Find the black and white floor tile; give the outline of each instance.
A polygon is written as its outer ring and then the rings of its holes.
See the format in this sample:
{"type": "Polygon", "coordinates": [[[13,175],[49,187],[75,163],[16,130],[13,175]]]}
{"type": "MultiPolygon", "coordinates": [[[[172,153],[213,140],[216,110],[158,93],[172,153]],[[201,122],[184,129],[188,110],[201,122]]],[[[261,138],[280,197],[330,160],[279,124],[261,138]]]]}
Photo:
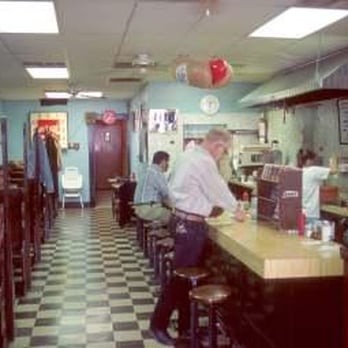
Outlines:
{"type": "Polygon", "coordinates": [[[153,273],[137,244],[135,238],[135,228],[131,226],[122,229],[112,220],[111,207],[102,206],[95,208],[61,210],[51,231],[49,240],[42,245],[42,261],[34,266],[32,285],[25,297],[18,299],[15,310],[16,337],[10,348],[28,348],[32,347],[53,348],[149,348],[163,347],[154,341],[148,330],[150,316],[154,308],[156,287],[153,281],[153,273]]]}

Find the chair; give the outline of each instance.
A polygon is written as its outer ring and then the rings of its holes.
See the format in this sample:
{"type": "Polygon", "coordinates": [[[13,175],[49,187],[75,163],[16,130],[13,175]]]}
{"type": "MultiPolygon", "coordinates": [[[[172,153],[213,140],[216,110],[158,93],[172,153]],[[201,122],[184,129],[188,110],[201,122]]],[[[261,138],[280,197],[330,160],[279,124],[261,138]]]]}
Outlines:
{"type": "Polygon", "coordinates": [[[81,206],[81,208],[85,208],[84,207],[81,191],[82,193],[83,185],[83,179],[77,167],[66,167],[63,174],[61,180],[63,192],[62,195],[62,207],[65,208],[65,199],[68,198],[79,198],[81,206]]]}

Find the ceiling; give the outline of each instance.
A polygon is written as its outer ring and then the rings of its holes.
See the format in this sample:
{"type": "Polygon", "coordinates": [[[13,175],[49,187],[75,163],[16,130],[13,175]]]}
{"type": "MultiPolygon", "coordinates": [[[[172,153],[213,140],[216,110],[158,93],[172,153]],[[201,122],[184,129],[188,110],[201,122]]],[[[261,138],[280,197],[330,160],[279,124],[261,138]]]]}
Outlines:
{"type": "Polygon", "coordinates": [[[102,90],[107,98],[128,99],[135,95],[144,84],[151,81],[174,81],[170,68],[174,59],[181,55],[188,55],[194,59],[208,59],[212,57],[222,57],[229,61],[234,69],[234,81],[263,82],[278,72],[310,61],[314,61],[331,53],[348,47],[348,17],[319,32],[300,40],[292,40],[248,38],[248,34],[265,22],[290,6],[309,6],[348,9],[348,0],[314,0],[128,0],[54,0],[56,9],[60,34],[0,34],[0,100],[22,100],[43,98],[45,90],[102,90]],[[38,80],[31,79],[24,69],[24,63],[66,63],[70,72],[70,81],[38,80]],[[130,63],[138,53],[147,53],[158,64],[142,73],[139,68],[116,68],[123,62],[130,63]],[[205,14],[206,3],[210,8],[211,14],[208,18],[205,14]],[[121,80],[131,78],[136,80],[129,83],[121,80]],[[119,81],[110,82],[113,78],[119,81]]]}

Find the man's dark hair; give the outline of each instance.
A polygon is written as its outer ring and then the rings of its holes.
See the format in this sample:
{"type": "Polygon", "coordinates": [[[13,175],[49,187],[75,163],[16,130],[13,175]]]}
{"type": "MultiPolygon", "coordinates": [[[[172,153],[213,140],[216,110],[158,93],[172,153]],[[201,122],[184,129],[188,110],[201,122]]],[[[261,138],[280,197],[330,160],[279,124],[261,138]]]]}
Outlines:
{"type": "Polygon", "coordinates": [[[169,161],[169,157],[170,157],[168,153],[164,151],[158,151],[154,153],[152,162],[153,164],[157,164],[159,165],[163,160],[168,161],[169,161]]]}

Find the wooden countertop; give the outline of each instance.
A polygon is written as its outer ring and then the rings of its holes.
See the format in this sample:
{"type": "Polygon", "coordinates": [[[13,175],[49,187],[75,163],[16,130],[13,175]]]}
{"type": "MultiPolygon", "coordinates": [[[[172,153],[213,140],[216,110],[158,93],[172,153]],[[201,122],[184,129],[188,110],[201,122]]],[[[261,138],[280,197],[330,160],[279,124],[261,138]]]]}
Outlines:
{"type": "Polygon", "coordinates": [[[329,204],[324,204],[326,205],[321,205],[320,210],[323,212],[334,214],[343,217],[348,217],[348,207],[342,207],[337,205],[329,204]]]}
{"type": "Polygon", "coordinates": [[[343,276],[343,261],[340,256],[340,245],[335,243],[323,243],[303,237],[301,238],[296,235],[291,235],[284,233],[265,223],[259,222],[249,219],[244,222],[238,222],[229,217],[228,214],[224,214],[218,218],[212,219],[206,219],[210,227],[209,235],[211,239],[261,277],[265,279],[275,279],[317,277],[343,276]]]}

